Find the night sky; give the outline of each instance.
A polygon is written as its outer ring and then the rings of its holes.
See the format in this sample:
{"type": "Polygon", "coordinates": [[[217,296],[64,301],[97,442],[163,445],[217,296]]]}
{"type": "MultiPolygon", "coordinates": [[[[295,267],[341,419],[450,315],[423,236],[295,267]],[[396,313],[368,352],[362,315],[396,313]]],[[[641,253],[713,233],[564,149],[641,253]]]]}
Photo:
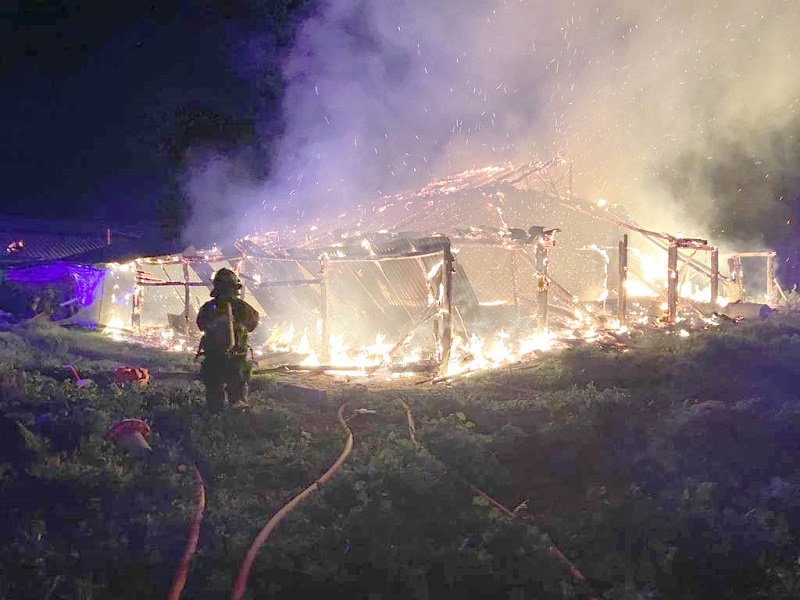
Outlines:
{"type": "Polygon", "coordinates": [[[18,10],[3,11],[0,26],[0,114],[3,134],[0,144],[0,169],[2,213],[41,217],[78,217],[120,223],[152,221],[170,178],[170,161],[164,142],[173,134],[177,112],[195,106],[242,118],[253,117],[265,104],[246,76],[231,67],[231,56],[236,50],[237,30],[244,37],[254,27],[269,28],[268,16],[230,2],[132,2],[20,0],[18,10]]]}
{"type": "Polygon", "coordinates": [[[117,222],[157,223],[172,213],[186,242],[220,241],[258,229],[294,226],[321,215],[334,215],[383,194],[408,190],[468,168],[562,156],[573,162],[577,196],[621,204],[641,226],[688,237],[706,237],[724,249],[778,249],[788,259],[800,254],[800,211],[800,15],[795,0],[755,3],[750,0],[672,0],[658,4],[615,0],[575,3],[546,0],[467,0],[448,2],[341,0],[207,0],[111,3],[100,0],[22,0],[0,20],[0,167],[2,212],[39,216],[72,216],[117,222]]]}

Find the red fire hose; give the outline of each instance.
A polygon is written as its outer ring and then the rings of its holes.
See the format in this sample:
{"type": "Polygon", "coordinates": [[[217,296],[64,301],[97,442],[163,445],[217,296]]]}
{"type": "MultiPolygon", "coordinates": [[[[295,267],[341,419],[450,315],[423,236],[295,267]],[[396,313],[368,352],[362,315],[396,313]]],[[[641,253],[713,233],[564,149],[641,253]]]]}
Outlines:
{"type": "Polygon", "coordinates": [[[189,531],[189,535],[185,549],[180,563],[176,571],[172,585],[168,596],[168,600],[179,600],[187,578],[189,565],[192,558],[198,546],[199,539],[200,527],[206,504],[205,492],[203,479],[197,466],[193,466],[193,471],[195,483],[196,496],[195,509],[189,531]]]}
{"type": "Polygon", "coordinates": [[[236,600],[241,600],[245,593],[251,567],[260,549],[280,522],[306,498],[316,491],[336,474],[342,466],[352,450],[354,437],[343,416],[343,410],[352,401],[348,401],[341,405],[337,412],[338,420],[347,433],[347,437],[343,451],[332,466],[316,481],[293,498],[273,516],[259,533],[251,545],[241,565],[233,591],[232,598],[236,600]]]}

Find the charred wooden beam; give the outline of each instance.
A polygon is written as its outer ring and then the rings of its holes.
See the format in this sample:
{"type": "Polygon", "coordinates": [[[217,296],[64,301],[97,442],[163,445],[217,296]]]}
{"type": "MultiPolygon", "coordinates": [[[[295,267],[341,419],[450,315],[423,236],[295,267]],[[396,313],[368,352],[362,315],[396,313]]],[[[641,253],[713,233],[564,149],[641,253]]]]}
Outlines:
{"type": "Polygon", "coordinates": [[[330,358],[330,334],[329,311],[329,267],[327,254],[323,253],[320,258],[320,269],[319,273],[320,285],[320,303],[321,333],[321,340],[320,357],[323,362],[328,362],[330,358]]]}
{"type": "Polygon", "coordinates": [[[142,307],[143,289],[142,285],[138,282],[141,271],[139,267],[137,266],[134,278],[134,289],[132,297],[131,320],[132,329],[137,333],[141,331],[141,313],[142,307]]]}
{"type": "Polygon", "coordinates": [[[678,292],[678,244],[671,241],[668,251],[667,286],[668,320],[668,324],[675,324],[677,314],[678,292]]]}
{"type": "Polygon", "coordinates": [[[711,278],[710,293],[711,297],[710,300],[712,304],[716,304],[719,296],[719,252],[718,248],[713,248],[711,252],[711,278]]]}
{"type": "Polygon", "coordinates": [[[188,263],[184,262],[182,264],[184,291],[184,308],[185,330],[186,332],[190,331],[189,327],[191,304],[191,300],[189,274],[189,268],[188,263]]]}
{"type": "Polygon", "coordinates": [[[274,281],[260,282],[255,285],[256,288],[287,287],[293,287],[307,285],[314,285],[319,284],[323,281],[317,277],[313,279],[278,280],[274,281]]]}
{"type": "Polygon", "coordinates": [[[766,275],[767,281],[767,297],[769,302],[774,302],[776,293],[775,264],[775,253],[770,253],[767,257],[767,271],[766,275]]]}
{"type": "Polygon", "coordinates": [[[454,264],[455,259],[452,253],[449,240],[443,249],[443,264],[442,268],[443,280],[443,297],[442,302],[443,318],[441,336],[441,344],[442,352],[441,356],[440,373],[445,374],[448,369],[452,345],[453,323],[452,313],[453,309],[453,276],[455,271],[454,264]]]}
{"type": "Polygon", "coordinates": [[[737,252],[734,256],[741,258],[751,258],[768,257],[777,254],[773,251],[745,251],[741,252],[737,252]]]}
{"type": "Polygon", "coordinates": [[[367,374],[372,374],[381,371],[397,374],[406,373],[435,373],[439,367],[437,363],[426,361],[413,362],[415,363],[370,365],[363,366],[347,365],[319,365],[313,366],[301,364],[283,364],[270,367],[255,369],[251,372],[255,375],[279,372],[305,372],[317,374],[324,374],[332,372],[355,372],[367,374]]]}
{"type": "Polygon", "coordinates": [[[729,257],[728,262],[730,277],[736,287],[737,296],[736,301],[744,301],[744,290],[743,275],[741,261],[741,255],[729,257]]]}
{"type": "Polygon", "coordinates": [[[618,272],[618,295],[617,316],[621,324],[626,323],[627,313],[627,291],[626,287],[628,271],[628,234],[624,234],[622,239],[619,243],[618,272]]]}
{"type": "MultiPolygon", "coordinates": [[[[433,256],[437,255],[442,251],[441,248],[420,250],[412,250],[400,252],[386,253],[372,253],[362,252],[352,256],[337,254],[338,251],[344,251],[344,248],[332,247],[320,248],[319,252],[327,253],[329,262],[352,262],[402,260],[407,258],[433,256]]],[[[278,262],[300,262],[314,259],[309,250],[309,254],[301,256],[292,256],[284,254],[260,253],[255,253],[247,258],[252,261],[254,259],[278,262]]],[[[443,242],[442,247],[446,244],[443,242]]]]}
{"type": "Polygon", "coordinates": [[[168,286],[208,287],[207,283],[199,282],[171,281],[157,281],[148,279],[144,279],[135,282],[136,285],[142,287],[163,287],[168,286]]]}
{"type": "Polygon", "coordinates": [[[548,295],[549,282],[547,273],[548,259],[547,251],[541,244],[537,244],[535,256],[538,281],[537,284],[537,295],[538,299],[537,314],[537,333],[541,335],[545,333],[547,327],[548,295]]]}

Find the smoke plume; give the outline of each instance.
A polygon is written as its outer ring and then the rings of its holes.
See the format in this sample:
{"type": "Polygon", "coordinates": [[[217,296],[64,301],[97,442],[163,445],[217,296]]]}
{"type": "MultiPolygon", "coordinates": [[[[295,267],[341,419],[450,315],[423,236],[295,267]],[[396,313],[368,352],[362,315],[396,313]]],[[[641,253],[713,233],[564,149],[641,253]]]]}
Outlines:
{"type": "MultiPolygon", "coordinates": [[[[285,85],[283,134],[274,146],[270,180],[234,193],[237,234],[248,233],[256,224],[267,229],[341,211],[385,193],[408,189],[461,170],[509,160],[548,159],[557,154],[573,162],[576,196],[621,204],[642,226],[676,233],[759,244],[784,233],[800,183],[795,171],[800,152],[800,68],[800,14],[793,0],[775,0],[757,3],[747,0],[663,0],[659,3],[606,0],[555,2],[548,0],[464,0],[453,2],[331,0],[300,25],[294,46],[282,64],[285,85]]],[[[248,72],[258,73],[258,52],[253,51],[248,72]]],[[[235,168],[212,169],[228,176],[235,168]]]]}

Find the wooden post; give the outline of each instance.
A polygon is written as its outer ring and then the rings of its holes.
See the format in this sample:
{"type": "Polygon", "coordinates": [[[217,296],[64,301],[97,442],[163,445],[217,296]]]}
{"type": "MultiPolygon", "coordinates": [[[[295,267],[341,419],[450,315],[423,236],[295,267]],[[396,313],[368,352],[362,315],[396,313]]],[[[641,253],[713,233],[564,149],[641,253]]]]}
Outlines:
{"type": "Polygon", "coordinates": [[[767,256],[767,283],[766,281],[768,303],[772,304],[776,301],[775,294],[776,289],[775,272],[775,253],[769,253],[767,256]]]}
{"type": "Polygon", "coordinates": [[[519,318],[520,314],[519,292],[518,279],[517,250],[514,248],[511,249],[511,271],[513,306],[514,304],[516,318],[519,318]]]}
{"type": "Polygon", "coordinates": [[[134,286],[134,291],[132,297],[132,308],[131,323],[132,327],[135,331],[139,332],[141,328],[141,310],[143,291],[143,286],[137,283],[134,286]]]}
{"type": "Polygon", "coordinates": [[[548,257],[547,252],[540,240],[536,246],[536,251],[535,255],[538,280],[537,289],[538,302],[537,311],[537,332],[539,335],[546,333],[548,312],[548,291],[549,283],[547,273],[548,257]]]}
{"type": "Polygon", "coordinates": [[[319,273],[320,283],[320,307],[321,329],[321,340],[320,357],[322,364],[328,364],[330,360],[330,335],[329,312],[329,258],[327,254],[323,253],[320,258],[320,269],[319,273]]]}
{"type": "Polygon", "coordinates": [[[446,239],[444,243],[443,252],[443,263],[442,267],[443,283],[444,288],[442,301],[443,317],[441,337],[441,345],[442,349],[441,362],[439,370],[441,375],[445,375],[448,369],[451,351],[452,342],[453,324],[452,314],[453,308],[453,300],[452,296],[453,290],[454,257],[451,251],[450,239],[446,239]]]}
{"type": "Polygon", "coordinates": [[[710,301],[712,305],[717,303],[719,294],[719,249],[716,247],[711,250],[710,262],[711,260],[711,273],[710,288],[711,296],[710,301]]]}
{"type": "Polygon", "coordinates": [[[626,286],[628,270],[628,234],[624,234],[622,239],[619,243],[619,253],[618,296],[617,317],[621,324],[625,324],[627,315],[627,293],[626,286]]]}
{"type": "Polygon", "coordinates": [[[668,324],[675,324],[677,313],[678,289],[678,246],[676,242],[671,241],[668,250],[668,273],[667,288],[668,310],[668,324]]]}
{"type": "Polygon", "coordinates": [[[191,305],[189,279],[189,270],[188,263],[184,260],[182,262],[184,281],[184,308],[185,330],[185,334],[190,332],[189,324],[190,326],[190,309],[191,305]]]}
{"type": "Polygon", "coordinates": [[[433,319],[432,323],[433,335],[434,351],[434,355],[437,360],[441,360],[442,354],[442,349],[441,345],[442,337],[440,333],[441,326],[440,325],[440,320],[438,317],[433,319]]]}
{"type": "Polygon", "coordinates": [[[140,282],[143,277],[143,273],[138,262],[135,262],[134,273],[134,287],[132,297],[132,302],[131,325],[133,330],[140,333],[141,327],[141,315],[143,296],[143,286],[140,282]]]}
{"type": "Polygon", "coordinates": [[[744,301],[744,290],[743,275],[741,265],[741,257],[737,255],[729,258],[728,263],[730,276],[737,288],[737,300],[744,301]]]}

